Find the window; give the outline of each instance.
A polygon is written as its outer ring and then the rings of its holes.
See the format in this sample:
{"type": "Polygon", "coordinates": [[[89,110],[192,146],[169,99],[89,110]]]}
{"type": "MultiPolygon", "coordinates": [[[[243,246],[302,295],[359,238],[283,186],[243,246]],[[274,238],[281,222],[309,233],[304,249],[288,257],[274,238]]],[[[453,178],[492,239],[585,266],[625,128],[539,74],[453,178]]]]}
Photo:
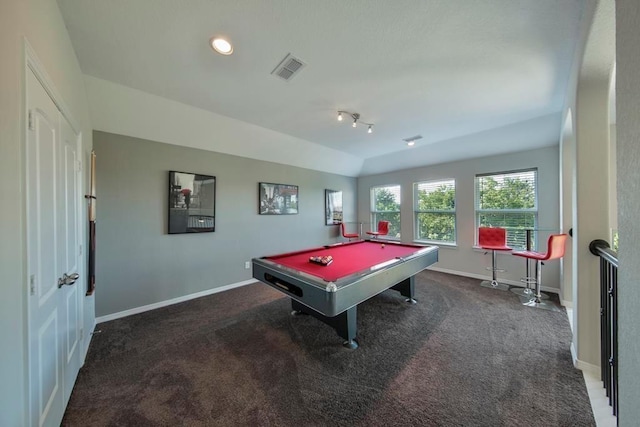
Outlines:
{"type": "Polygon", "coordinates": [[[450,180],[444,180],[416,183],[414,183],[414,206],[415,236],[416,240],[422,240],[431,242],[446,243],[456,243],[455,182],[451,178],[450,180]]]}
{"type": "MultiPolygon", "coordinates": [[[[476,229],[481,226],[493,226],[507,228],[507,244],[515,249],[526,249],[526,229],[537,229],[538,206],[537,201],[537,169],[526,170],[477,175],[475,181],[476,186],[475,193],[476,229]]],[[[531,248],[536,249],[535,231],[531,248]]]]}
{"type": "Polygon", "coordinates": [[[375,230],[379,221],[389,221],[389,229],[388,238],[396,239],[400,239],[400,224],[401,188],[398,184],[393,186],[372,187],[371,194],[372,205],[371,209],[372,227],[375,230]]]}

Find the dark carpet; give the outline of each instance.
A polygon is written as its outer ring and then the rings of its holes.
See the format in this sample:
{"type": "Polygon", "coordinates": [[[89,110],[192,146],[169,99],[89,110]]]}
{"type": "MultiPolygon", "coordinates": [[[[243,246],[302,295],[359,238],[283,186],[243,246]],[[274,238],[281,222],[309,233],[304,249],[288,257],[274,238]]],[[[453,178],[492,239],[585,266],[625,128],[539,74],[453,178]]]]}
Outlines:
{"type": "Polygon", "coordinates": [[[566,313],[522,307],[514,294],[481,287],[478,280],[423,270],[416,278],[416,305],[409,305],[396,291],[387,291],[358,306],[358,350],[346,350],[334,330],[311,316],[291,316],[289,298],[264,284],[256,284],[98,325],[102,332],[93,338],[85,366],[81,370],[63,420],[63,426],[455,426],[595,426],[582,373],[573,367],[570,353],[571,333],[566,313]]]}

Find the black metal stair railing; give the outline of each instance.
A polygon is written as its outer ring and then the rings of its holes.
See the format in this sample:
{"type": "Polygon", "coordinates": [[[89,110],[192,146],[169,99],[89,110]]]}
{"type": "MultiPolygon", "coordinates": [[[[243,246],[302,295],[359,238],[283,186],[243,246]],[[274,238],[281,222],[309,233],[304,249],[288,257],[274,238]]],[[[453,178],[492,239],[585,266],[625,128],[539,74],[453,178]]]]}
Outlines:
{"type": "Polygon", "coordinates": [[[618,388],[617,349],[618,345],[617,336],[617,274],[618,264],[617,253],[610,249],[610,245],[606,241],[598,239],[592,241],[589,246],[590,252],[600,258],[600,323],[601,345],[601,378],[614,415],[617,416],[618,410],[618,388]]]}

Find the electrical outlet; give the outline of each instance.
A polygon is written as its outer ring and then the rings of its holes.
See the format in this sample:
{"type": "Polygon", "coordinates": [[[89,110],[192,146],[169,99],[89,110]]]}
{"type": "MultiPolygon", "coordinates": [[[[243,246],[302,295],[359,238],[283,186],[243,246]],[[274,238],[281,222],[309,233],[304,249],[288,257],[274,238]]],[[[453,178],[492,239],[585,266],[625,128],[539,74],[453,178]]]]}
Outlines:
{"type": "Polygon", "coordinates": [[[250,261],[246,261],[245,264],[245,269],[249,269],[251,268],[251,264],[250,261]]]}

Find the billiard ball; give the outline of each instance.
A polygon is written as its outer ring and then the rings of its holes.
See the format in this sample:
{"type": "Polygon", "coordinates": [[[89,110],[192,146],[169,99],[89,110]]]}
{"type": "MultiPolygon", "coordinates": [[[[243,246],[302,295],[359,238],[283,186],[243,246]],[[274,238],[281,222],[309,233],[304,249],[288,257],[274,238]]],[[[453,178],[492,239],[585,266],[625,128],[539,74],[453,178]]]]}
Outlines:
{"type": "Polygon", "coordinates": [[[384,249],[385,245],[383,244],[381,244],[381,248],[384,249]]]}

